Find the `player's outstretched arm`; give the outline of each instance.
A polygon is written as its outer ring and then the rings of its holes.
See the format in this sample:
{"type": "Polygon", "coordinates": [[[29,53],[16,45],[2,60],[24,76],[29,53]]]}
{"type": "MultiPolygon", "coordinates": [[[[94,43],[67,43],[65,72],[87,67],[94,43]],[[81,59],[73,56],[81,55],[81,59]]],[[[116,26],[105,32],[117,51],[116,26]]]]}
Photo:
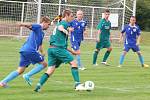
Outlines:
{"type": "Polygon", "coordinates": [[[31,29],[32,28],[32,24],[28,23],[19,23],[20,28],[21,27],[25,27],[31,29]]]}

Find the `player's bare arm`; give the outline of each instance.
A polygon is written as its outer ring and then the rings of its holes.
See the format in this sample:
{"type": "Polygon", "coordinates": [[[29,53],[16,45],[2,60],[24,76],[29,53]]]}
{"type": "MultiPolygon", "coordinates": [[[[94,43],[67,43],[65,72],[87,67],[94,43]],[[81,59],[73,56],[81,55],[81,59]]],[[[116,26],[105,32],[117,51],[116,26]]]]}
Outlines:
{"type": "Polygon", "coordinates": [[[19,26],[21,27],[25,27],[31,29],[32,28],[32,24],[28,23],[20,23],[19,26]]]}
{"type": "Polygon", "coordinates": [[[59,31],[61,31],[67,35],[69,34],[67,30],[63,28],[65,27],[63,25],[59,25],[58,28],[59,31]]]}
{"type": "Polygon", "coordinates": [[[100,42],[100,38],[99,37],[101,32],[100,28],[97,32],[96,38],[96,42],[100,42]]]}
{"type": "Polygon", "coordinates": [[[66,49],[71,53],[71,54],[76,55],[80,54],[80,52],[75,51],[69,48],[66,49]]]}
{"type": "Polygon", "coordinates": [[[41,46],[40,44],[39,51],[42,56],[45,56],[45,52],[42,44],[41,46]]]}
{"type": "Polygon", "coordinates": [[[136,46],[137,45],[141,44],[140,43],[141,37],[140,34],[137,38],[136,46]]]}
{"type": "Polygon", "coordinates": [[[120,43],[123,42],[123,33],[120,33],[120,37],[119,41],[120,43]]]}

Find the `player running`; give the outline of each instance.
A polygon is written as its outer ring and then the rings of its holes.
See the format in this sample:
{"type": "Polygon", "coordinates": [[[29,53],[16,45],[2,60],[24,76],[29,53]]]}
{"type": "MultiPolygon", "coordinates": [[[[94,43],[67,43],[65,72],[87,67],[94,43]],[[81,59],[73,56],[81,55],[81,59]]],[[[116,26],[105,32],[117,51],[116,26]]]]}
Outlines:
{"type": "Polygon", "coordinates": [[[109,18],[110,12],[109,10],[105,10],[104,13],[104,18],[100,20],[100,21],[97,27],[98,31],[96,41],[97,42],[96,45],[96,50],[94,51],[93,58],[93,65],[97,65],[96,66],[98,65],[96,62],[99,51],[104,48],[107,48],[107,50],[103,58],[103,61],[101,63],[105,65],[110,65],[106,63],[107,59],[109,56],[112,50],[111,43],[110,28],[111,30],[111,23],[108,18],[109,18]]]}
{"type": "Polygon", "coordinates": [[[23,75],[23,78],[27,81],[30,86],[31,84],[31,82],[30,77],[44,69],[47,65],[47,64],[44,60],[44,56],[43,58],[44,53],[42,45],[43,37],[44,39],[44,34],[43,30],[45,30],[49,28],[50,23],[50,19],[47,17],[42,17],[41,20],[40,24],[25,24],[27,23],[20,24],[20,27],[24,27],[28,28],[32,31],[29,36],[25,43],[23,45],[20,50],[20,61],[19,66],[17,70],[12,72],[0,82],[0,87],[7,87],[7,83],[14,79],[24,72],[27,67],[32,63],[32,64],[36,64],[38,65],[29,72],[23,75]]]}
{"type": "Polygon", "coordinates": [[[124,59],[125,56],[130,49],[132,49],[133,52],[136,52],[139,58],[140,62],[143,68],[144,67],[149,67],[149,65],[145,64],[144,65],[144,60],[142,55],[140,51],[139,45],[140,43],[141,31],[139,27],[136,23],[136,18],[133,16],[131,16],[130,21],[130,23],[124,27],[124,28],[121,33],[120,38],[120,42],[123,41],[124,32],[125,34],[124,49],[122,55],[121,54],[120,59],[119,66],[117,67],[121,67],[123,63],[124,59]]]}
{"type": "Polygon", "coordinates": [[[59,67],[61,65],[59,64],[65,63],[69,63],[71,65],[71,69],[72,75],[74,79],[75,83],[75,90],[85,90],[85,87],[80,82],[78,71],[78,69],[77,65],[74,60],[72,54],[71,56],[71,52],[70,54],[71,51],[73,53],[70,49],[70,52],[68,50],[67,49],[68,34],[68,30],[70,32],[74,30],[71,28],[69,28],[69,22],[73,20],[73,15],[72,11],[71,11],[67,9],[65,10],[64,10],[62,15],[63,19],[58,23],[56,28],[54,29],[53,33],[50,37],[50,45],[48,51],[48,68],[46,72],[41,76],[40,80],[37,85],[34,91],[38,92],[44,84],[53,73],[54,73],[55,69],[59,67]]]}
{"type": "Polygon", "coordinates": [[[84,70],[87,68],[83,67],[83,66],[81,62],[80,53],[81,53],[80,50],[80,45],[82,40],[83,42],[84,33],[86,33],[86,25],[87,25],[86,21],[83,20],[83,12],[80,10],[78,10],[76,14],[76,16],[77,18],[73,20],[70,24],[70,25],[74,30],[75,31],[71,32],[71,38],[70,39],[72,47],[73,50],[78,53],[76,56],[78,67],[80,70],[84,70]]]}

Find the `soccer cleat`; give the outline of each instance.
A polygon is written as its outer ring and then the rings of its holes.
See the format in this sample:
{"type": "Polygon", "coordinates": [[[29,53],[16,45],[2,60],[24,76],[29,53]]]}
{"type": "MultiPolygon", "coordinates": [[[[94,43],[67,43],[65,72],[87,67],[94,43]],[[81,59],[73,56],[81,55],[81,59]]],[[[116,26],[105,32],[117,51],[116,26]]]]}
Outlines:
{"type": "Polygon", "coordinates": [[[94,67],[98,66],[97,62],[96,64],[93,64],[94,67]]]}
{"type": "Polygon", "coordinates": [[[31,81],[29,76],[25,74],[24,73],[23,77],[27,83],[31,86],[32,85],[32,81],[31,81]]]}
{"type": "Polygon", "coordinates": [[[9,87],[6,83],[0,82],[0,87],[7,88],[9,87]]]}
{"type": "Polygon", "coordinates": [[[39,83],[38,83],[34,91],[37,92],[39,92],[41,88],[41,84],[39,83]]]}
{"type": "Polygon", "coordinates": [[[80,67],[79,70],[86,70],[86,68],[84,67],[80,67]]]}
{"type": "Polygon", "coordinates": [[[102,62],[100,63],[107,66],[111,66],[106,62],[102,62]]]}
{"type": "Polygon", "coordinates": [[[121,68],[122,66],[123,65],[118,65],[117,67],[121,68]]]}
{"type": "Polygon", "coordinates": [[[84,85],[85,84],[79,84],[75,87],[75,91],[86,91],[87,90],[84,85]]]}
{"type": "Polygon", "coordinates": [[[150,66],[146,64],[142,64],[142,67],[147,68],[150,66]]]}

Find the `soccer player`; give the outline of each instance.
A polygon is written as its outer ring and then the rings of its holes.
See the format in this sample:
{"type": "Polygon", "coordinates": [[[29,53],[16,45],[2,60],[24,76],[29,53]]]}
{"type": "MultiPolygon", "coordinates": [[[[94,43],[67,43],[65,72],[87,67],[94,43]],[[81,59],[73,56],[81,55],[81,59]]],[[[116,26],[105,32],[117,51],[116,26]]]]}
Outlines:
{"type": "Polygon", "coordinates": [[[83,66],[81,62],[80,53],[81,53],[80,50],[80,45],[82,40],[83,42],[83,37],[85,32],[86,34],[86,25],[87,25],[86,21],[83,20],[83,12],[80,10],[78,10],[76,14],[76,16],[77,18],[73,20],[70,24],[70,25],[74,30],[75,31],[71,32],[71,38],[70,39],[72,47],[73,50],[78,53],[76,56],[78,67],[80,70],[84,70],[87,68],[83,67],[83,66]]]}
{"type": "Polygon", "coordinates": [[[56,28],[54,29],[53,33],[50,37],[50,45],[48,51],[48,68],[46,72],[42,75],[34,91],[38,92],[44,84],[53,73],[54,73],[55,69],[59,67],[61,63],[69,63],[71,65],[71,69],[72,75],[74,79],[75,83],[75,90],[85,90],[85,87],[80,82],[78,71],[78,68],[76,63],[73,58],[73,57],[70,52],[74,53],[72,52],[74,51],[69,50],[68,52],[67,48],[68,34],[68,32],[70,32],[74,30],[71,28],[69,28],[69,22],[73,20],[73,14],[71,10],[67,9],[65,10],[64,10],[62,15],[63,19],[58,23],[56,28]]]}
{"type": "Polygon", "coordinates": [[[29,36],[25,43],[22,46],[20,50],[20,59],[19,66],[17,70],[13,71],[6,77],[0,82],[0,87],[7,87],[7,83],[14,79],[24,72],[27,67],[32,63],[33,64],[37,64],[37,66],[35,67],[29,72],[23,75],[23,78],[27,81],[30,86],[31,84],[31,82],[30,77],[35,74],[39,72],[44,69],[47,65],[47,64],[44,60],[43,54],[44,55],[42,44],[43,38],[44,38],[44,34],[43,30],[44,30],[48,29],[50,24],[50,20],[49,17],[45,16],[46,17],[42,17],[41,20],[40,24],[30,24],[24,23],[20,24],[20,27],[24,27],[28,28],[32,31],[29,36]]]}
{"type": "Polygon", "coordinates": [[[140,43],[141,31],[139,27],[136,23],[136,18],[133,16],[131,16],[130,21],[130,23],[124,27],[124,28],[121,33],[120,38],[120,42],[123,41],[124,32],[125,34],[124,49],[122,55],[120,57],[120,62],[118,67],[121,67],[123,63],[124,59],[125,56],[130,49],[132,49],[133,52],[136,52],[139,58],[140,62],[143,68],[144,67],[149,67],[149,65],[145,64],[144,65],[144,60],[142,55],[140,51],[139,45],[140,43]]]}
{"type": "Polygon", "coordinates": [[[110,28],[111,30],[111,23],[108,18],[109,18],[110,12],[109,10],[105,10],[104,13],[104,18],[100,20],[100,21],[97,27],[98,31],[96,41],[97,42],[96,45],[96,50],[94,51],[93,58],[93,65],[97,65],[96,66],[98,65],[96,62],[99,51],[104,48],[107,48],[107,50],[103,58],[103,61],[101,63],[105,65],[110,65],[106,63],[107,59],[109,56],[112,50],[111,43],[110,28]]]}

